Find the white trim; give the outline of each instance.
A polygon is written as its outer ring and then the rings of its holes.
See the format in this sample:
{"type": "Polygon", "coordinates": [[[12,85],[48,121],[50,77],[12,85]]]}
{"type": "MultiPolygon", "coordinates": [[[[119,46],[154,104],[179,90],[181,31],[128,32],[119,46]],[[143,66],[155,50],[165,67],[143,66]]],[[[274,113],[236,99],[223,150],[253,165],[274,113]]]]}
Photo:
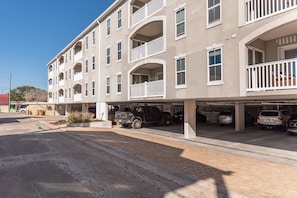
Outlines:
{"type": "Polygon", "coordinates": [[[175,28],[175,40],[178,40],[186,37],[186,19],[187,17],[186,4],[182,4],[184,5],[180,6],[174,10],[175,22],[174,20],[175,28]],[[177,35],[177,25],[176,20],[177,12],[181,10],[184,9],[184,22],[183,20],[184,26],[184,33],[178,36],[177,35]]]}
{"type": "Polygon", "coordinates": [[[285,58],[285,51],[295,49],[297,49],[297,43],[295,43],[293,44],[287,45],[279,47],[278,48],[278,60],[284,60],[285,58]]]}
{"type": "Polygon", "coordinates": [[[206,57],[207,59],[207,85],[209,86],[218,85],[222,85],[224,83],[223,78],[223,46],[219,46],[221,47],[207,47],[206,57]],[[221,64],[220,62],[221,68],[221,80],[218,80],[210,81],[209,75],[210,75],[209,71],[210,67],[209,62],[209,52],[217,49],[220,49],[221,51],[221,64]]]}
{"type": "Polygon", "coordinates": [[[122,73],[120,72],[119,71],[116,75],[116,84],[117,88],[116,86],[117,95],[118,95],[122,94],[122,89],[123,85],[122,81],[123,77],[122,79],[122,73]],[[120,84],[121,86],[121,90],[119,93],[118,90],[118,85],[120,84]],[[118,82],[118,76],[121,76],[121,82],[119,83],[118,82]]]}
{"type": "MultiPolygon", "coordinates": [[[[222,14],[222,0],[220,0],[219,7],[220,5],[220,19],[216,21],[209,23],[209,11],[208,4],[208,0],[206,0],[206,29],[214,27],[223,23],[222,14]]],[[[218,5],[214,6],[215,7],[218,5]]]]}
{"type": "Polygon", "coordinates": [[[181,55],[183,56],[176,56],[174,57],[175,61],[175,86],[176,89],[185,88],[187,87],[187,56],[185,55],[181,55]],[[185,67],[184,71],[185,75],[185,83],[183,84],[178,85],[177,82],[177,60],[180,60],[183,59],[185,60],[185,67]]]}

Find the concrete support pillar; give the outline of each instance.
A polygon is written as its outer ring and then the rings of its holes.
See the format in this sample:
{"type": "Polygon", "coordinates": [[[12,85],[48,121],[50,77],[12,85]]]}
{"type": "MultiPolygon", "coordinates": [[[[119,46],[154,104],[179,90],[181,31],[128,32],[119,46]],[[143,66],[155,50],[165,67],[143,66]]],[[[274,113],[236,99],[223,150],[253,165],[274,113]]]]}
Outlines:
{"type": "Polygon", "coordinates": [[[235,131],[241,131],[245,129],[245,105],[243,104],[237,103],[239,104],[235,104],[235,131]]]}
{"type": "Polygon", "coordinates": [[[65,115],[67,118],[70,112],[71,114],[71,106],[72,105],[69,104],[65,105],[65,115]]]}
{"type": "Polygon", "coordinates": [[[85,112],[83,113],[88,112],[88,104],[84,103],[82,105],[82,112],[85,112]]]}
{"type": "Polygon", "coordinates": [[[184,103],[184,137],[187,138],[191,138],[196,137],[196,101],[194,100],[185,100],[184,103]]]}
{"type": "Polygon", "coordinates": [[[96,105],[96,118],[100,120],[102,119],[103,120],[108,120],[108,104],[104,102],[97,102],[96,105]]]}

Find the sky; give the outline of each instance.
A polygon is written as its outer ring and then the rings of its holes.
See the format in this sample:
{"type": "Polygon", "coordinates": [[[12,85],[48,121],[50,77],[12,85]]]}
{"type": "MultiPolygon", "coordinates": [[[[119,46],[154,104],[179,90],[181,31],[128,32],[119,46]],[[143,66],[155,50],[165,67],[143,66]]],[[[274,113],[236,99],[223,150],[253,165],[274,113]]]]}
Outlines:
{"type": "Polygon", "coordinates": [[[47,63],[51,60],[75,38],[103,12],[116,0],[1,0],[0,3],[0,94],[9,92],[9,88],[14,89],[20,86],[31,86],[42,89],[47,90],[47,63]]]}

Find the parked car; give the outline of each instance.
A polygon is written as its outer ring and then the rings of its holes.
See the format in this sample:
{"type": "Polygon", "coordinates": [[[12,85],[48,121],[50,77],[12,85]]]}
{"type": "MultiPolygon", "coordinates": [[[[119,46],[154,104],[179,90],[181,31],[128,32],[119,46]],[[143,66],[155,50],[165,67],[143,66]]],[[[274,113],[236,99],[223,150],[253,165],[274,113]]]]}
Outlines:
{"type": "Polygon", "coordinates": [[[285,128],[286,124],[290,117],[290,112],[287,110],[262,110],[259,114],[257,120],[258,125],[259,125],[263,128],[270,129],[278,127],[285,128]]]}
{"type": "Polygon", "coordinates": [[[21,105],[18,111],[22,113],[26,113],[27,109],[27,105],[21,105]]]}
{"type": "Polygon", "coordinates": [[[141,128],[143,124],[157,124],[170,125],[171,123],[171,116],[169,112],[164,112],[162,111],[158,108],[154,106],[138,106],[129,111],[116,111],[115,114],[115,122],[121,123],[123,127],[127,127],[130,126],[133,128],[137,129],[141,128]]]}
{"type": "MultiPolygon", "coordinates": [[[[172,117],[172,121],[175,123],[180,123],[184,121],[184,111],[181,111],[174,113],[172,117]]],[[[199,112],[196,112],[196,122],[201,122],[199,123],[206,122],[207,118],[207,117],[199,112]]]]}
{"type": "Polygon", "coordinates": [[[292,114],[287,122],[286,127],[286,131],[288,135],[292,135],[297,134],[297,114],[292,114]]]}
{"type": "MultiPolygon", "coordinates": [[[[231,110],[225,110],[220,112],[217,119],[217,123],[221,125],[221,126],[228,125],[234,125],[235,121],[235,112],[231,110]]],[[[245,112],[245,126],[250,126],[254,125],[255,121],[256,120],[254,116],[248,112],[245,112]]]]}

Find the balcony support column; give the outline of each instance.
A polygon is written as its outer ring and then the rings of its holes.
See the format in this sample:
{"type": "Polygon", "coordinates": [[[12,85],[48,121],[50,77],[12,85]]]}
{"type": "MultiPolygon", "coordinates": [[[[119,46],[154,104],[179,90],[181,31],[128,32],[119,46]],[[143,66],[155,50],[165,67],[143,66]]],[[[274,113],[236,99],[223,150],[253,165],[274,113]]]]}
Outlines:
{"type": "Polygon", "coordinates": [[[184,137],[187,139],[196,137],[196,101],[194,100],[185,100],[184,103],[184,137]]]}
{"type": "Polygon", "coordinates": [[[245,105],[241,103],[236,103],[235,106],[235,131],[241,131],[245,129],[245,105]]]}
{"type": "Polygon", "coordinates": [[[103,120],[107,121],[108,119],[108,104],[105,102],[97,102],[96,105],[96,118],[100,120],[102,119],[103,120]]]}

